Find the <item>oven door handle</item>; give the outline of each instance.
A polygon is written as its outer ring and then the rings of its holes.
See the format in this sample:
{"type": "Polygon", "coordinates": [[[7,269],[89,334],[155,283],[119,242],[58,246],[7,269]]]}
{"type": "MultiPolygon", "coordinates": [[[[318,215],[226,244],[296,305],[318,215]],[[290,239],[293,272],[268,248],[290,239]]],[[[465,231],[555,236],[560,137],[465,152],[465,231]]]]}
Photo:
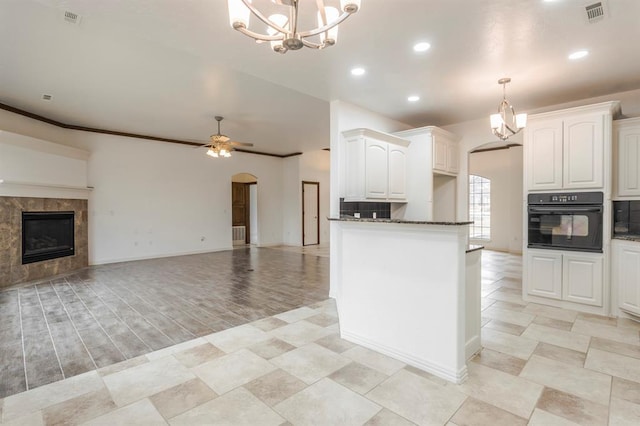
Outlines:
{"type": "Polygon", "coordinates": [[[565,206],[543,207],[536,207],[530,206],[528,209],[529,213],[575,213],[590,213],[588,212],[602,213],[604,209],[600,206],[594,207],[571,207],[565,206]]]}

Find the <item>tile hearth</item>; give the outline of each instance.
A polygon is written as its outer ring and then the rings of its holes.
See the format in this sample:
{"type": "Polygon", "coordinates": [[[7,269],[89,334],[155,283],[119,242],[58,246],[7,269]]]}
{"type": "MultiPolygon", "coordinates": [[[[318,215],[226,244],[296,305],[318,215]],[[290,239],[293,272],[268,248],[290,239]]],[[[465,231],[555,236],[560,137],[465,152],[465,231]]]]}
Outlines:
{"type": "MultiPolygon", "coordinates": [[[[636,424],[640,415],[640,325],[627,320],[618,320],[526,303],[518,298],[521,257],[488,251],[483,254],[483,352],[469,363],[469,379],[459,386],[339,338],[335,303],[331,300],[321,301],[197,338],[0,400],[1,422],[17,424],[115,424],[132,423],[184,425],[190,424],[397,425],[425,424],[460,425],[613,425],[636,424]]],[[[315,257],[314,262],[327,263],[326,259],[315,257]]]]}

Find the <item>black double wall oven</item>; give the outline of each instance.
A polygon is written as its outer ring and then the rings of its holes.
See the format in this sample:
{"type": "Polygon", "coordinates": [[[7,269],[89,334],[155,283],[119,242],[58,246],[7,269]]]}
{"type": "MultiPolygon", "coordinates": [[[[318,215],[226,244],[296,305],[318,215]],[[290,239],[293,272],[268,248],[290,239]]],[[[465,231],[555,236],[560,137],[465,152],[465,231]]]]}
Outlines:
{"type": "Polygon", "coordinates": [[[603,239],[603,192],[574,192],[572,193],[544,193],[528,195],[528,247],[533,248],[566,250],[602,253],[603,239]]]}

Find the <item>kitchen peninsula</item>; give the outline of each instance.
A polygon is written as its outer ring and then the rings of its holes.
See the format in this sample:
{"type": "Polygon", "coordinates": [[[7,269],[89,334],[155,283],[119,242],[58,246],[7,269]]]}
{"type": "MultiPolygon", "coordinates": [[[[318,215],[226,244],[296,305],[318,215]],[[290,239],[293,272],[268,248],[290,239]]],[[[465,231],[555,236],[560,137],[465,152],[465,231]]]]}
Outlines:
{"type": "Polygon", "coordinates": [[[467,376],[466,360],[480,350],[480,247],[469,248],[467,244],[468,226],[471,222],[447,222],[407,221],[395,219],[363,219],[342,217],[330,219],[336,239],[331,241],[336,247],[335,295],[340,319],[340,331],[343,338],[395,358],[455,383],[463,382],[467,376]]]}

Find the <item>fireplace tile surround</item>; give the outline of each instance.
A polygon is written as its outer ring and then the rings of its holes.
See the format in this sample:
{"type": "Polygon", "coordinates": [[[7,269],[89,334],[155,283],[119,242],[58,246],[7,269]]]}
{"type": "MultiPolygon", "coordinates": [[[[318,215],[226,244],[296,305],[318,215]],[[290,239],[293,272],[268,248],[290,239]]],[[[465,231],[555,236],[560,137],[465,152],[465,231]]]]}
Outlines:
{"type": "Polygon", "coordinates": [[[88,201],[79,199],[36,198],[28,197],[12,197],[0,196],[0,288],[24,282],[48,277],[73,271],[88,266],[88,201]],[[75,211],[75,255],[22,265],[21,253],[22,211],[75,211]]]}

